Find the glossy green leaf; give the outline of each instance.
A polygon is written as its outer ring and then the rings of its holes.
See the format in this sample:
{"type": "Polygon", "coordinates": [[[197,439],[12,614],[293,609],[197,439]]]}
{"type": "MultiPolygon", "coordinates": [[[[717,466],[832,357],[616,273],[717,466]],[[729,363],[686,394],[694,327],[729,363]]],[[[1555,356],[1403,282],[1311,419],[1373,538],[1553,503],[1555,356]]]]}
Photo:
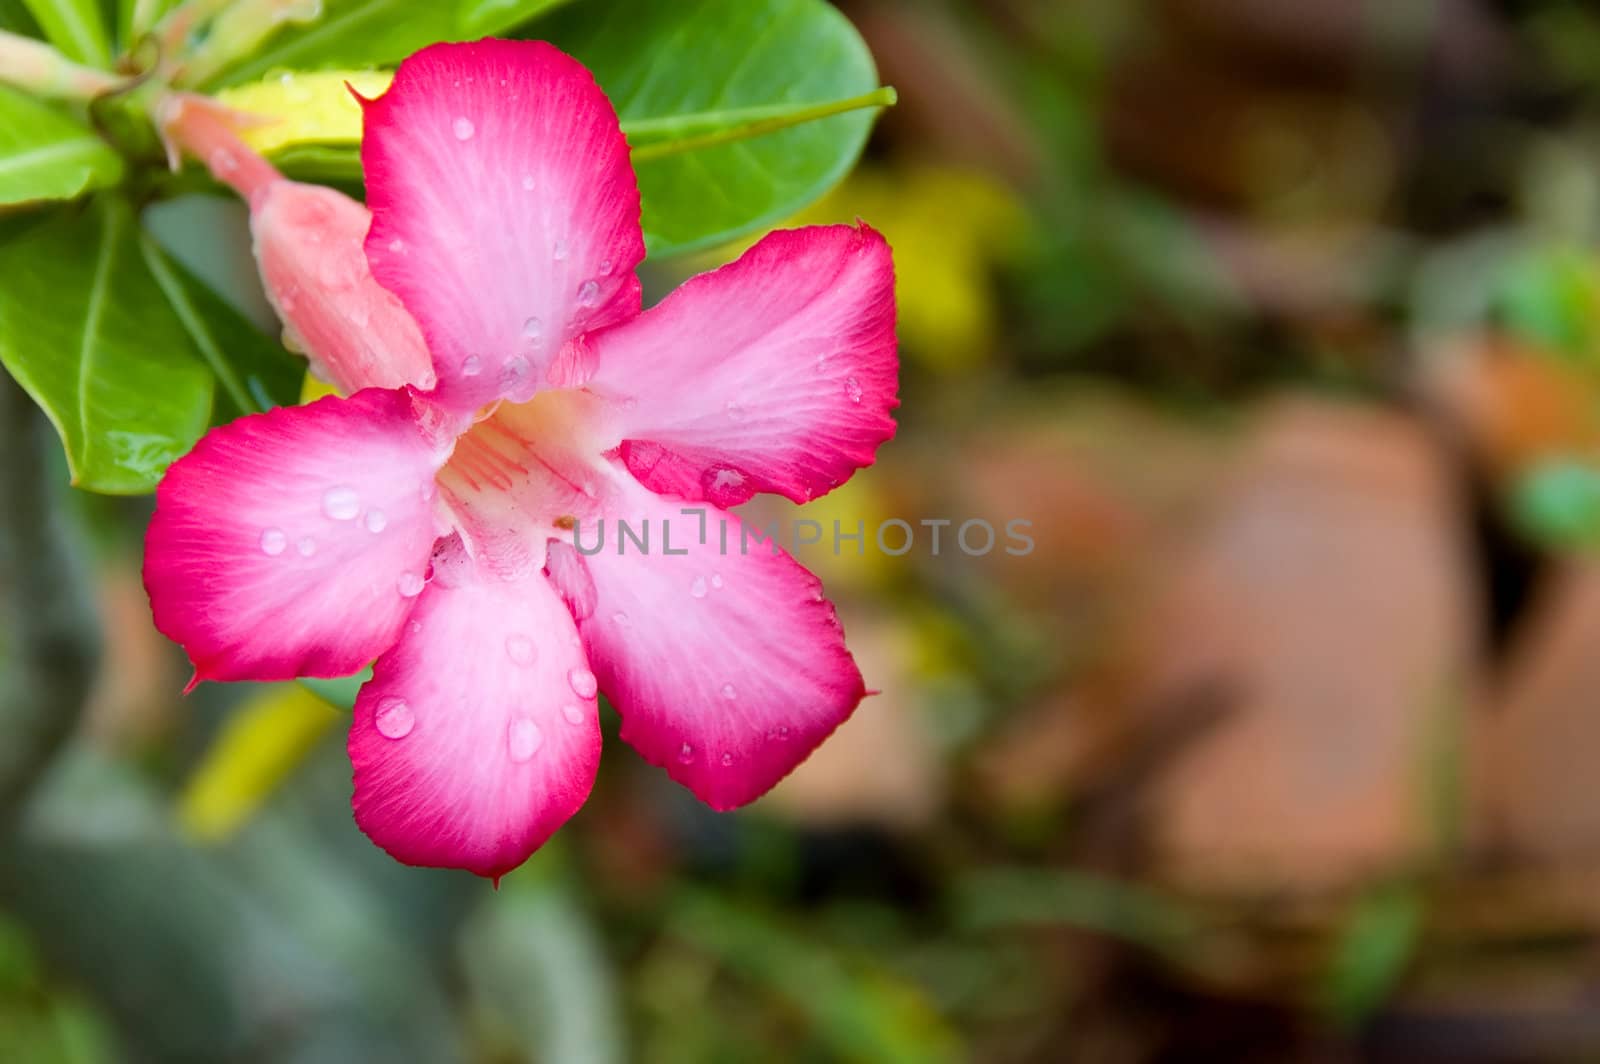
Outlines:
{"type": "Polygon", "coordinates": [[[288,26],[269,39],[258,52],[211,80],[213,85],[230,85],[255,80],[279,69],[308,70],[393,64],[423,46],[442,40],[468,40],[502,33],[559,4],[564,0],[431,0],[426,4],[408,0],[324,0],[322,16],[310,23],[288,26]]]}
{"type": "Polygon", "coordinates": [[[103,196],[84,211],[67,210],[0,246],[0,356],[0,362],[45,411],[62,438],[75,485],[109,494],[150,491],[168,464],[194,444],[208,424],[215,378],[193,351],[189,337],[146,264],[132,211],[122,202],[103,196]]]}
{"type": "Polygon", "coordinates": [[[211,369],[218,383],[214,421],[223,421],[273,407],[297,404],[305,362],[289,354],[280,343],[266,336],[232,306],[161,249],[151,236],[141,233],[141,250],[146,264],[190,337],[196,352],[211,369]]]}
{"type": "Polygon", "coordinates": [[[609,94],[641,156],[636,162],[643,201],[643,221],[649,253],[660,256],[711,246],[787,218],[831,188],[853,166],[869,134],[876,112],[862,109],[747,139],[649,158],[649,145],[744,123],[779,112],[832,103],[872,92],[879,83],[870,53],[851,23],[825,0],[701,0],[695,3],[660,3],[655,0],[606,0],[575,6],[539,23],[538,32],[585,62],[609,94]]]}
{"type": "Polygon", "coordinates": [[[101,68],[109,66],[111,53],[107,29],[97,0],[23,0],[24,4],[42,29],[47,39],[61,52],[74,61],[101,68]]]}
{"type": "Polygon", "coordinates": [[[34,99],[14,89],[0,86],[0,206],[39,200],[74,198],[90,189],[116,183],[123,174],[122,159],[88,127],[59,108],[34,99]]]}

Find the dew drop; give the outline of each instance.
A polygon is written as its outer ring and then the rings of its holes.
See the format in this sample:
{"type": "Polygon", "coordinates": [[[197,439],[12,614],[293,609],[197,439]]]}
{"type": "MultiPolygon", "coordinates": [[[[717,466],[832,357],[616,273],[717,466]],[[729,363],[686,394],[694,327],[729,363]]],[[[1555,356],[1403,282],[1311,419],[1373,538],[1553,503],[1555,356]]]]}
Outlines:
{"type": "Polygon", "coordinates": [[[463,116],[455,118],[452,124],[452,131],[457,140],[464,141],[471,139],[475,132],[474,122],[463,116]]]}
{"type": "Polygon", "coordinates": [[[725,585],[725,581],[720,573],[713,573],[711,580],[711,586],[715,589],[722,589],[725,585]]]}
{"type": "Polygon", "coordinates": [[[584,720],[584,714],[580,707],[574,704],[568,703],[563,706],[561,711],[564,718],[569,724],[576,726],[581,725],[584,720]]]}
{"type": "Polygon", "coordinates": [[[705,598],[708,592],[707,583],[704,577],[696,577],[692,583],[690,589],[690,593],[693,598],[700,599],[705,598]]]}
{"type": "Polygon", "coordinates": [[[533,664],[537,656],[537,649],[532,639],[524,635],[515,634],[507,637],[505,644],[506,652],[511,661],[519,665],[527,666],[533,664]]]}
{"type": "Polygon", "coordinates": [[[694,751],[692,746],[688,743],[683,743],[680,748],[678,758],[680,763],[687,764],[693,763],[694,755],[694,751]]]}
{"type": "Polygon", "coordinates": [[[858,379],[854,377],[849,377],[845,382],[846,393],[851,402],[855,404],[860,404],[864,394],[863,389],[858,379]]]}
{"type": "Polygon", "coordinates": [[[366,516],[364,523],[369,532],[376,534],[381,532],[387,527],[387,518],[383,511],[373,508],[366,516]]]}
{"type": "Polygon", "coordinates": [[[587,699],[595,697],[597,690],[597,681],[593,673],[586,668],[578,667],[570,671],[568,677],[572,689],[580,698],[587,699]]]}
{"type": "Polygon", "coordinates": [[[223,147],[212,152],[209,158],[210,169],[219,176],[229,174],[238,168],[239,162],[232,153],[223,147]]]}
{"type": "Polygon", "coordinates": [[[537,340],[541,338],[543,333],[543,324],[541,319],[535,315],[526,319],[523,324],[523,336],[528,339],[533,340],[537,340]]]}
{"type": "Polygon", "coordinates": [[[398,697],[387,697],[380,700],[375,711],[375,726],[380,733],[387,738],[395,740],[402,739],[413,730],[415,722],[414,714],[408,703],[398,697]]]}
{"type": "Polygon", "coordinates": [[[721,764],[725,767],[731,766],[733,764],[734,758],[731,753],[725,752],[720,759],[721,764]]]}
{"type": "Polygon", "coordinates": [[[531,174],[524,174],[521,179],[521,187],[526,191],[532,191],[535,187],[535,180],[531,174]]]}
{"type": "Polygon", "coordinates": [[[745,416],[745,410],[738,402],[730,401],[725,404],[725,411],[729,418],[733,420],[742,420],[745,416]]]}
{"type": "Polygon", "coordinates": [[[599,265],[599,271],[602,276],[609,276],[614,268],[614,264],[612,260],[608,258],[601,261],[599,265]]]}
{"type": "Polygon", "coordinates": [[[396,238],[387,243],[388,250],[392,253],[399,254],[403,252],[405,248],[404,240],[396,238]]]}
{"type": "Polygon", "coordinates": [[[599,301],[600,287],[597,281],[591,279],[585,281],[579,288],[577,294],[577,301],[580,306],[587,308],[593,308],[599,301]]]}
{"type": "Polygon", "coordinates": [[[553,256],[556,261],[562,261],[567,259],[569,253],[567,245],[564,241],[558,240],[554,242],[553,251],[553,256]]]}
{"type": "Polygon", "coordinates": [[[731,701],[737,699],[737,691],[731,683],[725,683],[721,688],[721,693],[723,698],[731,701]]]}
{"type": "Polygon", "coordinates": [[[461,368],[462,376],[467,377],[477,376],[482,370],[482,362],[478,355],[469,355],[463,360],[461,368]]]}
{"type": "Polygon", "coordinates": [[[309,557],[315,554],[317,547],[315,540],[310,537],[303,537],[297,542],[296,547],[298,553],[304,557],[309,557]]]}
{"type": "Polygon", "coordinates": [[[618,612],[612,615],[613,622],[619,627],[626,627],[630,625],[630,620],[627,614],[623,612],[618,612]]]}
{"type": "Polygon", "coordinates": [[[514,356],[507,360],[501,371],[502,384],[513,388],[523,382],[531,371],[529,360],[521,356],[514,356]]]}
{"type": "Polygon", "coordinates": [[[287,546],[287,536],[282,530],[275,528],[269,528],[262,532],[259,540],[260,548],[265,555],[276,556],[283,553],[287,546]]]}
{"type": "Polygon", "coordinates": [[[420,594],[424,586],[424,580],[420,575],[410,572],[403,572],[397,580],[397,588],[400,595],[405,598],[413,598],[420,594]]]}
{"type": "Polygon", "coordinates": [[[360,511],[360,502],[357,493],[349,487],[341,486],[328,489],[323,496],[323,511],[328,518],[342,521],[354,519],[360,511]]]}
{"type": "Polygon", "coordinates": [[[537,724],[528,718],[520,717],[511,722],[508,727],[508,750],[510,758],[515,762],[521,763],[529,761],[542,744],[543,736],[537,724]]]}

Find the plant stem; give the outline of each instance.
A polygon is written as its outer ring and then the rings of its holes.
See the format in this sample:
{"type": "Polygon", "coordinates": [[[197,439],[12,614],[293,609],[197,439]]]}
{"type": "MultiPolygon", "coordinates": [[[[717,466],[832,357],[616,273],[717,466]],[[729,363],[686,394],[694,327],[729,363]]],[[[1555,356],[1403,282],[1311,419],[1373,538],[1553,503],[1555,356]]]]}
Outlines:
{"type": "Polygon", "coordinates": [[[735,124],[700,134],[679,137],[634,148],[631,159],[638,163],[752,138],[801,124],[857,110],[894,106],[898,93],[891,87],[881,87],[868,93],[846,99],[791,108],[752,108],[739,111],[711,112],[674,119],[625,122],[624,127],[632,135],[670,128],[681,128],[691,122],[698,124],[719,123],[733,116],[749,116],[735,124]]]}
{"type": "Polygon", "coordinates": [[[72,62],[55,49],[39,41],[0,30],[0,80],[39,96],[69,98],[86,100],[116,88],[122,82],[118,76],[72,62]]]}

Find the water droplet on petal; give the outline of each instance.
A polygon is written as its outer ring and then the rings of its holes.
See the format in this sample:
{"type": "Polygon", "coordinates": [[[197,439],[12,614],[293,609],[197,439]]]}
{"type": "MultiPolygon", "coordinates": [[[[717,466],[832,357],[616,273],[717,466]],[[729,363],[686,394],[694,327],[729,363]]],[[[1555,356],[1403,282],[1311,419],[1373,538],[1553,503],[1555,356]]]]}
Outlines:
{"type": "Polygon", "coordinates": [[[576,726],[581,725],[584,721],[584,714],[581,708],[574,704],[569,703],[562,706],[562,712],[564,718],[568,723],[576,726]]]}
{"type": "Polygon", "coordinates": [[[413,598],[420,594],[424,586],[424,578],[418,574],[411,572],[403,572],[397,580],[397,588],[400,595],[406,598],[413,598]]]}
{"type": "Polygon", "coordinates": [[[526,319],[523,325],[523,336],[531,340],[536,340],[540,339],[543,333],[543,324],[541,319],[535,315],[526,319]]]}
{"type": "Polygon", "coordinates": [[[599,271],[602,276],[609,276],[614,267],[613,261],[608,258],[601,261],[599,265],[599,271]]]}
{"type": "Polygon", "coordinates": [[[413,730],[415,722],[414,714],[408,703],[397,697],[387,697],[380,700],[375,711],[375,726],[380,733],[387,738],[397,740],[405,737],[413,730]]]}
{"type": "Polygon", "coordinates": [[[526,191],[532,191],[535,187],[535,180],[531,174],[524,174],[521,179],[521,187],[526,191]]]}
{"type": "Polygon", "coordinates": [[[507,655],[516,664],[525,666],[533,664],[537,656],[537,649],[532,639],[524,635],[516,634],[507,637],[505,644],[507,655]]]}
{"type": "Polygon", "coordinates": [[[469,355],[463,361],[461,367],[461,374],[465,377],[472,377],[481,373],[482,369],[482,362],[478,355],[469,355]]]}
{"type": "Polygon", "coordinates": [[[304,557],[309,557],[316,553],[317,547],[315,540],[310,537],[303,537],[296,544],[297,552],[304,557]]]}
{"type": "Polygon", "coordinates": [[[612,619],[615,624],[620,627],[626,627],[630,625],[630,620],[627,614],[622,612],[618,612],[613,615],[612,619]]]}
{"type": "Polygon", "coordinates": [[[693,747],[688,743],[683,743],[679,752],[679,761],[684,764],[690,764],[694,758],[694,754],[693,747]]]}
{"type": "Polygon", "coordinates": [[[721,688],[721,693],[723,698],[729,700],[735,700],[737,697],[737,691],[731,683],[725,683],[721,688]]]}
{"type": "Polygon", "coordinates": [[[725,752],[721,757],[720,762],[725,767],[732,766],[734,759],[732,754],[725,752]]]}
{"type": "Polygon", "coordinates": [[[597,680],[593,673],[586,668],[576,667],[569,672],[569,682],[573,690],[580,698],[587,699],[595,697],[597,690],[597,680]]]}
{"type": "Polygon", "coordinates": [[[474,122],[463,116],[455,118],[452,124],[452,131],[457,140],[464,141],[471,139],[475,132],[474,122]]]}
{"type": "Polygon", "coordinates": [[[392,253],[399,254],[403,252],[405,248],[404,240],[396,238],[387,243],[388,250],[392,253]]]}
{"type": "Polygon", "coordinates": [[[705,598],[707,594],[707,583],[704,577],[696,577],[692,583],[690,589],[691,596],[697,599],[705,598]]]}
{"type": "Polygon", "coordinates": [[[357,493],[349,487],[341,486],[328,489],[323,496],[323,511],[328,518],[341,521],[354,519],[360,511],[360,502],[357,493]]]}
{"type": "Polygon", "coordinates": [[[733,401],[729,401],[725,406],[725,411],[729,418],[733,420],[742,420],[745,415],[745,410],[741,405],[733,401]]]}
{"type": "Polygon", "coordinates": [[[849,377],[845,382],[846,393],[851,402],[858,405],[862,400],[864,392],[862,386],[857,378],[853,377],[849,377]]]}
{"type": "Polygon", "coordinates": [[[525,717],[519,717],[511,722],[508,728],[508,750],[510,758],[515,762],[521,763],[529,761],[542,744],[543,738],[542,733],[535,722],[525,717]]]}
{"type": "Polygon", "coordinates": [[[218,148],[210,154],[208,161],[209,168],[219,176],[229,174],[238,168],[239,162],[232,153],[224,148],[218,148]]]}
{"type": "Polygon", "coordinates": [[[556,240],[553,246],[553,256],[556,261],[562,261],[567,259],[569,253],[567,245],[564,241],[556,240]]]}
{"type": "Polygon", "coordinates": [[[725,581],[720,573],[713,573],[711,580],[711,586],[716,589],[722,589],[725,585],[725,581]]]}
{"type": "Polygon", "coordinates": [[[585,281],[579,288],[577,294],[577,302],[581,307],[592,308],[599,302],[600,287],[597,281],[591,279],[585,281]]]}
{"type": "Polygon", "coordinates": [[[364,523],[369,532],[376,534],[381,532],[387,527],[387,518],[383,511],[373,508],[366,516],[364,523]]]}
{"type": "Polygon", "coordinates": [[[287,536],[282,530],[275,528],[269,528],[262,532],[259,540],[260,548],[265,555],[276,556],[284,552],[287,546],[287,536]]]}
{"type": "Polygon", "coordinates": [[[523,382],[531,371],[529,360],[521,356],[514,356],[507,360],[501,371],[502,386],[515,387],[523,382]]]}

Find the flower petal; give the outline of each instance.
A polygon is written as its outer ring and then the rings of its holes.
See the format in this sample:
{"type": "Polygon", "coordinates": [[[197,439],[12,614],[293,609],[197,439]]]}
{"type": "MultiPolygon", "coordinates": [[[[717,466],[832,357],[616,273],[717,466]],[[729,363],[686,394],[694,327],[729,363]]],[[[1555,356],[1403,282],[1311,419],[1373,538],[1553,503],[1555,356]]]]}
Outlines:
{"type": "Polygon", "coordinates": [[[543,42],[487,40],[469,44],[437,44],[403,61],[387,94],[365,104],[362,156],[373,223],[365,248],[378,282],[395,292],[421,325],[440,377],[440,400],[459,406],[479,406],[497,397],[526,398],[541,386],[564,344],[582,332],[636,316],[641,302],[634,269],[644,256],[638,190],[616,114],[590,74],[575,60],[543,42]]]}
{"type": "Polygon", "coordinates": [[[377,662],[355,705],[349,744],[355,779],[354,806],[357,823],[374,841],[399,860],[415,865],[464,868],[495,879],[520,864],[585,802],[594,781],[601,747],[594,678],[588,671],[573,621],[564,604],[541,575],[511,583],[476,567],[453,537],[436,561],[435,580],[420,598],[406,634],[377,662]]]}
{"type": "Polygon", "coordinates": [[[877,447],[895,433],[890,411],[898,405],[893,266],[890,249],[880,235],[864,225],[815,227],[771,233],[731,265],[693,278],[640,317],[587,339],[598,365],[587,387],[598,395],[632,400],[618,421],[623,456],[630,469],[652,490],[729,507],[765,490],[801,502],[826,492],[872,461],[877,447]]]}
{"type": "MultiPolygon", "coordinates": [[[[571,601],[593,611],[578,620],[599,683],[622,716],[621,737],[716,809],[730,809],[756,799],[786,775],[850,715],[865,693],[862,678],[845,644],[832,604],[822,597],[820,581],[773,544],[746,537],[738,518],[706,507],[687,515],[679,505],[649,493],[620,471],[603,547],[585,557],[567,539],[550,543],[551,572],[571,601]],[[617,538],[617,517],[635,530],[649,526],[649,551],[617,538]]],[[[577,535],[581,552],[595,551],[598,529],[590,526],[577,535]]]]}
{"type": "Polygon", "coordinates": [[[196,680],[280,680],[303,676],[337,677],[355,672],[391,644],[414,603],[436,534],[431,504],[432,476],[448,453],[419,427],[411,394],[370,388],[347,399],[328,397],[304,407],[274,409],[213,430],[168,470],[157,491],[157,506],[147,533],[144,578],[157,628],[183,646],[196,667],[196,680]]]}

